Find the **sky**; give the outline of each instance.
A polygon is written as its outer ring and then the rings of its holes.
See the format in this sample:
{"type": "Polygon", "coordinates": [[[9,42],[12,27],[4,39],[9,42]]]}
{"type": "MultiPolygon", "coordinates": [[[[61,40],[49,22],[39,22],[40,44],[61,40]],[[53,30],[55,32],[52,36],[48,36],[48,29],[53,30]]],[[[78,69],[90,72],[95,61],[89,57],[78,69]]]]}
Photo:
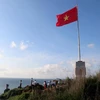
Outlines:
{"type": "MultiPolygon", "coordinates": [[[[77,22],[75,22],[65,25],[61,27],[56,27],[56,24],[57,20],[56,15],[60,14],[76,6],[76,0],[0,0],[0,77],[17,78],[32,78],[30,77],[37,78],[58,78],[75,77],[75,64],[77,60],[78,62],[78,43],[77,32],[78,34],[77,27],[77,22]]],[[[81,49],[82,61],[85,61],[86,65],[86,67],[87,75],[94,74],[100,69],[100,44],[99,46],[100,40],[99,42],[100,36],[100,27],[99,29],[100,23],[100,0],[77,0],[78,8],[79,25],[80,33],[81,45],[81,49]]]]}

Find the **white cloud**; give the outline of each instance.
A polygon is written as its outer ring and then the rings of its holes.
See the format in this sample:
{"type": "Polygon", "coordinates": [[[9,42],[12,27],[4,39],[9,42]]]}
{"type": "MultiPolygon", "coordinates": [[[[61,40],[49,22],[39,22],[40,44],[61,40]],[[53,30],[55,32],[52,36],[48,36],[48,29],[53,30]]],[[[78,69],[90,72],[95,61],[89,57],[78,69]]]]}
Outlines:
{"type": "MultiPolygon", "coordinates": [[[[66,78],[67,76],[71,77],[75,77],[75,66],[76,62],[75,58],[73,61],[73,59],[65,61],[67,60],[63,59],[65,60],[59,59],[62,58],[54,55],[49,55],[45,53],[35,53],[29,54],[28,52],[28,55],[20,57],[5,57],[3,58],[1,63],[0,64],[0,69],[2,70],[2,74],[0,71],[0,77],[12,77],[19,78],[17,77],[22,78],[20,77],[27,78],[32,78],[30,77],[37,78],[66,78]],[[4,69],[5,68],[7,69],[4,69]]],[[[99,59],[95,59],[89,58],[91,59],[84,59],[85,63],[86,61],[87,76],[89,72],[89,74],[92,74],[96,73],[96,71],[98,71],[100,65],[100,61],[99,59]]]]}
{"type": "Polygon", "coordinates": [[[33,77],[34,78],[65,78],[68,76],[66,75],[71,76],[71,74],[72,72],[70,71],[74,69],[70,66],[66,66],[68,65],[66,63],[62,61],[61,63],[56,61],[58,58],[57,56],[57,58],[53,56],[45,54],[46,53],[37,53],[36,55],[36,52],[33,56],[32,54],[22,57],[5,57],[2,62],[2,66],[0,63],[1,68],[7,68],[7,70],[2,70],[2,73],[0,73],[1,78],[2,77],[12,77],[19,78],[17,77],[29,78],[33,77]],[[55,62],[52,63],[51,61],[53,60],[53,62],[55,58],[56,59],[55,62]],[[6,62],[6,66],[5,64],[4,62],[6,62]]]}
{"type": "Polygon", "coordinates": [[[41,79],[45,78],[43,79],[56,78],[66,78],[69,73],[70,75],[70,73],[67,69],[67,67],[65,68],[61,66],[58,64],[48,64],[46,65],[42,66],[44,67],[34,68],[23,68],[25,67],[21,68],[10,68],[10,67],[6,69],[2,69],[2,73],[0,73],[0,76],[4,77],[4,76],[8,77],[12,77],[19,78],[17,77],[29,78],[33,77],[34,78],[43,78],[41,79]]]}
{"type": "Polygon", "coordinates": [[[4,50],[0,49],[0,59],[4,58],[4,50]]]}
{"type": "Polygon", "coordinates": [[[11,48],[16,48],[17,46],[15,42],[13,40],[10,45],[11,48]]]}
{"type": "Polygon", "coordinates": [[[68,70],[66,66],[66,68],[58,64],[48,64],[46,65],[42,66],[44,67],[39,68],[37,72],[39,72],[37,73],[41,75],[41,78],[66,78],[68,73],[70,72],[68,70]]]}
{"type": "Polygon", "coordinates": [[[7,69],[5,68],[0,68],[0,73],[7,71],[7,69]]]}
{"type": "MultiPolygon", "coordinates": [[[[35,43],[27,41],[26,40],[26,45],[25,42],[21,41],[23,42],[20,42],[19,46],[18,46],[20,50],[24,50],[28,48],[29,47],[33,47],[31,46],[35,43]]],[[[10,45],[11,48],[16,48],[17,46],[15,42],[13,40],[10,45]]],[[[0,50],[0,52],[1,52],[1,51],[0,50]]]]}
{"type": "Polygon", "coordinates": [[[5,57],[4,56],[3,54],[0,54],[0,59],[5,57]]]}
{"type": "Polygon", "coordinates": [[[21,42],[20,45],[20,50],[24,50],[28,48],[28,45],[26,44],[23,43],[25,42],[21,42]]]}
{"type": "Polygon", "coordinates": [[[90,44],[88,44],[87,47],[90,48],[94,48],[94,44],[92,43],[90,44]]]}
{"type": "Polygon", "coordinates": [[[74,69],[75,67],[76,61],[74,60],[68,60],[67,63],[68,65],[73,67],[74,69]]]}
{"type": "MultiPolygon", "coordinates": [[[[0,68],[1,69],[2,69],[2,73],[0,73],[0,76],[3,77],[12,77],[19,78],[17,77],[29,78],[33,77],[34,78],[43,78],[41,79],[45,78],[43,79],[56,78],[66,78],[67,76],[71,77],[75,77],[75,67],[73,67],[73,65],[76,66],[75,65],[74,61],[70,63],[70,60],[69,63],[65,63],[66,66],[62,66],[64,65],[57,63],[59,64],[47,64],[43,66],[39,67],[35,68],[37,67],[33,67],[33,68],[29,66],[29,67],[22,66],[23,64],[21,65],[20,64],[18,65],[16,66],[20,66],[19,65],[21,66],[19,67],[12,67],[8,65],[5,67],[8,69],[5,69],[0,68]]],[[[86,62],[87,75],[91,74],[95,74],[98,69],[95,70],[96,67],[95,66],[91,64],[91,60],[90,62],[86,62]]]]}

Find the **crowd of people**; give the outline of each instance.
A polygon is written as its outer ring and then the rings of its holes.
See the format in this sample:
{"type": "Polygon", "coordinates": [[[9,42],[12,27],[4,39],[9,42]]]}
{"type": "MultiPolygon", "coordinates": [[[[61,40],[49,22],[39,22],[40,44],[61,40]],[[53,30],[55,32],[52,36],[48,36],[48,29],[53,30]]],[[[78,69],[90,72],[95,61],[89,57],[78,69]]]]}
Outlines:
{"type": "MultiPolygon", "coordinates": [[[[56,87],[57,85],[58,84],[59,84],[61,80],[51,80],[53,81],[49,80],[51,81],[44,81],[42,85],[43,85],[44,89],[49,88],[56,87]]],[[[39,84],[35,79],[34,81],[32,77],[31,80],[31,85],[34,90],[34,87],[38,86],[39,84]]],[[[20,80],[18,88],[22,88],[22,80],[20,80]]],[[[5,91],[11,90],[9,88],[9,84],[6,84],[6,88],[5,91]]]]}
{"type": "MultiPolygon", "coordinates": [[[[49,88],[47,87],[53,88],[51,87],[56,87],[56,85],[60,83],[60,80],[51,80],[53,81],[49,80],[51,81],[44,81],[43,83],[44,89],[49,88]]],[[[31,84],[33,87],[38,84],[37,81],[32,79],[31,82],[31,84]]]]}

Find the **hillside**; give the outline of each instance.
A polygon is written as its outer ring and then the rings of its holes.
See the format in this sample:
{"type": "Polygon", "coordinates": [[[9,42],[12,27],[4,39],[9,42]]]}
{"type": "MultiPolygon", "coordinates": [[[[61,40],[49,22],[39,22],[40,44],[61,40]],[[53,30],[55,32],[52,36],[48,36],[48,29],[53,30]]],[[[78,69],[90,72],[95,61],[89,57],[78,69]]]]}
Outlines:
{"type": "Polygon", "coordinates": [[[41,85],[37,86],[32,90],[32,87],[31,86],[27,86],[23,88],[16,88],[4,93],[1,95],[0,96],[0,100],[100,100],[100,73],[99,73],[95,76],[91,76],[87,78],[83,79],[75,80],[77,79],[71,79],[67,78],[64,82],[62,82],[55,87],[49,87],[45,89],[41,85]]]}

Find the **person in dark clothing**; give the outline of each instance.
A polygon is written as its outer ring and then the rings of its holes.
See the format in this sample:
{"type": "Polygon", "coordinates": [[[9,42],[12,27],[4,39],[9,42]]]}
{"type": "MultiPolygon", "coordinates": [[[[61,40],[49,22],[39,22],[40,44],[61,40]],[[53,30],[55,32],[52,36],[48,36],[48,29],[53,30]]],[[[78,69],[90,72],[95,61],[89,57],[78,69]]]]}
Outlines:
{"type": "Polygon", "coordinates": [[[22,88],[22,80],[20,80],[20,88],[22,88]]]}

